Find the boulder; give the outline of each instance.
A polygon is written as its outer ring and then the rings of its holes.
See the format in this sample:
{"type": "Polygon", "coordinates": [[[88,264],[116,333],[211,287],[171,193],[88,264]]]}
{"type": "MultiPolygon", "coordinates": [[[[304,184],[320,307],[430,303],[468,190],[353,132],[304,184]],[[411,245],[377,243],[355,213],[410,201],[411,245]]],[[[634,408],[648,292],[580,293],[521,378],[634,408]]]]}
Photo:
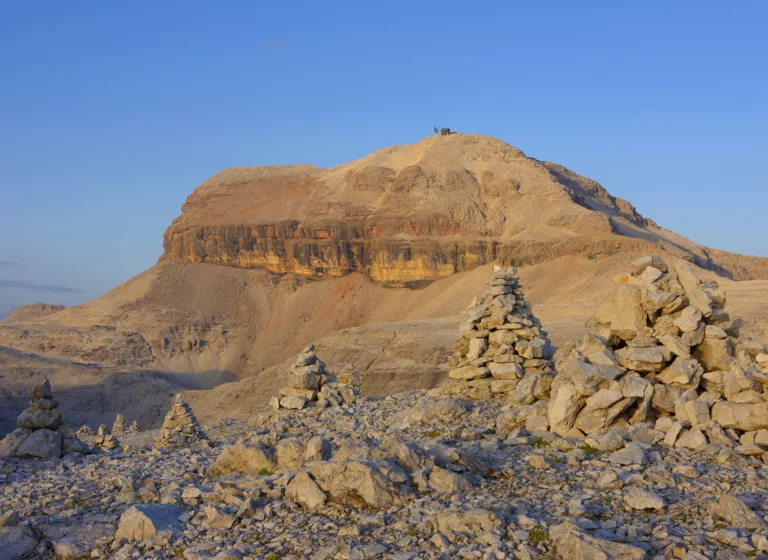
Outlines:
{"type": "Polygon", "coordinates": [[[587,534],[576,525],[568,521],[554,526],[550,529],[550,537],[560,558],[570,560],[644,560],[646,556],[645,550],[630,545],[604,540],[587,534]]]}
{"type": "Polygon", "coordinates": [[[167,541],[181,530],[181,524],[177,518],[183,513],[181,509],[173,505],[159,504],[143,504],[132,506],[121,515],[115,536],[115,540],[125,539],[131,541],[153,542],[158,541],[167,541]]]}
{"type": "Polygon", "coordinates": [[[740,499],[734,496],[725,494],[721,496],[714,508],[715,512],[723,517],[732,526],[747,529],[751,531],[767,528],[765,521],[740,499]]]}
{"type": "Polygon", "coordinates": [[[47,460],[61,457],[62,451],[62,438],[60,433],[49,429],[39,429],[30,434],[21,444],[16,452],[17,456],[24,458],[37,458],[47,460]]]}
{"type": "Polygon", "coordinates": [[[635,510],[648,510],[646,509],[661,510],[664,508],[664,502],[662,498],[657,495],[635,487],[631,487],[624,494],[624,502],[631,508],[635,510]]]}
{"type": "Polygon", "coordinates": [[[21,558],[33,558],[33,556],[27,556],[33,553],[38,546],[40,536],[33,528],[18,526],[12,527],[0,527],[0,560],[15,560],[21,558]]]}
{"type": "Polygon", "coordinates": [[[428,479],[428,484],[430,488],[438,492],[452,495],[456,495],[467,492],[472,488],[466,478],[460,474],[436,466],[431,469],[428,479]]]}
{"type": "Polygon", "coordinates": [[[636,337],[638,332],[647,325],[647,316],[642,304],[642,296],[641,291],[637,285],[629,284],[618,284],[614,289],[599,305],[594,318],[597,323],[607,325],[613,334],[625,340],[630,340],[636,337]]]}
{"type": "Polygon", "coordinates": [[[719,401],[714,404],[711,410],[711,416],[712,420],[724,428],[733,428],[744,431],[753,431],[768,428],[768,402],[753,404],[739,404],[723,401],[719,401]]]}
{"type": "Polygon", "coordinates": [[[31,407],[22,411],[17,420],[17,425],[24,428],[37,429],[44,428],[54,430],[60,426],[62,421],[61,413],[57,409],[43,410],[35,407],[31,407]]]}
{"type": "Polygon", "coordinates": [[[304,472],[299,472],[288,484],[285,491],[285,498],[301,505],[307,509],[315,509],[325,504],[327,498],[323,490],[319,487],[308,473],[304,472]]]}
{"type": "Polygon", "coordinates": [[[472,537],[498,530],[501,526],[501,522],[493,512],[482,508],[474,508],[476,509],[458,510],[450,511],[437,514],[434,518],[434,523],[437,529],[441,533],[454,533],[472,537]]]}
{"type": "Polygon", "coordinates": [[[249,475],[256,475],[265,470],[273,471],[276,467],[273,452],[269,449],[260,444],[254,445],[248,444],[244,442],[238,442],[235,444],[224,448],[213,463],[209,468],[209,473],[215,475],[227,474],[234,472],[249,475]]]}
{"type": "Polygon", "coordinates": [[[330,500],[343,504],[359,507],[366,505],[376,509],[385,509],[402,502],[395,486],[383,475],[379,466],[374,462],[359,460],[352,460],[339,462],[321,462],[311,465],[308,471],[318,486],[328,495],[330,500]]]}

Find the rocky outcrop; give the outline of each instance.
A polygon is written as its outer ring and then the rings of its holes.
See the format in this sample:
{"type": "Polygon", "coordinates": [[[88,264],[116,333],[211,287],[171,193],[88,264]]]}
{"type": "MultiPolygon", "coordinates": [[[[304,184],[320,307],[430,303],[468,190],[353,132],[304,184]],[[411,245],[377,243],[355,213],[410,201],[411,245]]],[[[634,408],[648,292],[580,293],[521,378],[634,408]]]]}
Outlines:
{"type": "Polygon", "coordinates": [[[0,448],[0,457],[36,458],[46,460],[55,459],[70,453],[88,453],[88,446],[79,440],[69,427],[62,424],[61,414],[57,409],[59,404],[54,398],[48,379],[34,388],[33,397],[30,406],[19,415],[17,421],[17,429],[6,436],[0,448]]]}
{"type": "Polygon", "coordinates": [[[277,273],[291,272],[310,277],[341,276],[358,271],[379,283],[403,286],[432,281],[491,262],[518,266],[532,264],[570,254],[598,257],[619,252],[670,251],[697,264],[736,278],[768,277],[765,259],[751,259],[705,249],[666,232],[641,216],[629,202],[611,196],[602,186],[559,165],[527,158],[521,151],[493,138],[458,134],[442,137],[430,137],[416,144],[385,149],[351,163],[327,170],[308,166],[251,167],[225,170],[199,186],[182,207],[182,213],[165,232],[163,261],[207,262],[242,267],[262,267],[277,273]]]}

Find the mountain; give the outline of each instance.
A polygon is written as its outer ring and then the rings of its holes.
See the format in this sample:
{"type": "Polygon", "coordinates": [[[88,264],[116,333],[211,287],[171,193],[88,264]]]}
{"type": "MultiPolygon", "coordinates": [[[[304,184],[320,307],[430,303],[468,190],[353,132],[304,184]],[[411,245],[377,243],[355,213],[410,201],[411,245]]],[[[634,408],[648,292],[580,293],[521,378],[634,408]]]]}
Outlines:
{"type": "Polygon", "coordinates": [[[768,329],[768,259],[738,255],[703,247],[645,219],[629,202],[614,197],[599,184],[554,163],[536,160],[499,140],[476,135],[431,136],[415,144],[387,148],[350,163],[327,169],[307,165],[226,169],[206,181],[191,194],[164,235],[164,252],[156,265],[89,303],[64,309],[43,306],[21,307],[0,323],[0,369],[3,373],[0,428],[25,404],[27,387],[43,374],[67,387],[60,399],[66,417],[99,424],[120,412],[145,424],[159,422],[173,392],[185,390],[201,419],[257,412],[282,383],[287,363],[308,343],[317,342],[319,356],[332,366],[354,361],[363,375],[363,391],[371,396],[435,385],[442,378],[446,356],[457,334],[458,314],[481,289],[493,262],[518,265],[527,296],[555,344],[582,336],[584,321],[615,276],[639,255],[658,253],[671,260],[688,260],[719,280],[756,335],[768,329]],[[86,405],[78,395],[88,394],[86,405]]]}
{"type": "Polygon", "coordinates": [[[768,260],[744,257],[707,249],[664,229],[640,215],[629,202],[613,197],[599,184],[556,164],[536,160],[498,139],[476,135],[430,136],[417,144],[387,148],[356,161],[325,170],[311,166],[249,167],[223,170],[197,188],[182,207],[182,213],[165,232],[163,262],[204,262],[243,267],[263,267],[274,273],[291,272],[309,277],[341,276],[356,270],[385,285],[418,285],[496,260],[517,265],[533,264],[568,254],[594,256],[641,250],[665,250],[733,279],[768,278],[768,260]]]}

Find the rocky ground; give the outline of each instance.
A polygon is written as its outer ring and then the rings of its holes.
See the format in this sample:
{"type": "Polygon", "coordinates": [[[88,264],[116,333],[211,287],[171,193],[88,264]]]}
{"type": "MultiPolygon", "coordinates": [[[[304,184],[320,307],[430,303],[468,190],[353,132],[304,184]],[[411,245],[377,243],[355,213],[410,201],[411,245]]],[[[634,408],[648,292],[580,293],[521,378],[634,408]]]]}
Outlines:
{"type": "Polygon", "coordinates": [[[722,444],[709,444],[694,451],[666,446],[651,425],[620,425],[584,440],[515,428],[502,400],[471,402],[441,397],[434,392],[406,393],[349,406],[295,411],[275,411],[247,422],[222,421],[205,427],[209,439],[189,448],[158,451],[151,446],[158,434],[150,432],[119,436],[124,450],[47,461],[14,459],[0,460],[0,559],[15,558],[298,558],[522,558],[608,559],[613,558],[768,558],[767,494],[768,472],[761,455],[745,456],[722,444]]]}

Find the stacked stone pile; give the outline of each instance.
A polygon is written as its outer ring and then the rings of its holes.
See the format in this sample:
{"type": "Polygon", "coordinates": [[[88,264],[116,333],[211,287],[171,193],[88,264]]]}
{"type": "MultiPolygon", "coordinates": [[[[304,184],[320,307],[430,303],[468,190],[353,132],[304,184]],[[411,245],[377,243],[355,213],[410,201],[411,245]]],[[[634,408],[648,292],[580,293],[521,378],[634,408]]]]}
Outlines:
{"type": "Polygon", "coordinates": [[[165,417],[160,433],[160,438],[155,442],[155,446],[160,449],[178,447],[187,447],[202,440],[208,439],[201,428],[191,408],[182,398],[180,394],[177,394],[173,405],[165,417]]]}
{"type": "Polygon", "coordinates": [[[581,346],[559,361],[557,376],[552,384],[548,413],[551,429],[561,435],[588,435],[618,423],[640,424],[650,422],[667,444],[695,448],[710,442],[732,446],[745,443],[752,445],[757,437],[768,449],[768,366],[763,345],[738,340],[739,321],[732,321],[725,309],[726,295],[716,282],[702,280],[688,263],[682,262],[669,265],[657,256],[641,258],[631,264],[631,273],[618,277],[611,293],[600,303],[594,317],[587,322],[588,332],[581,346]]]}
{"type": "Polygon", "coordinates": [[[493,274],[487,283],[488,288],[484,294],[475,298],[463,314],[465,319],[460,328],[461,337],[455,345],[455,354],[449,361],[449,377],[459,382],[459,386],[468,389],[478,398],[490,393],[504,393],[515,392],[515,400],[528,405],[538,398],[547,398],[553,374],[550,343],[539,321],[532,313],[530,303],[526,301],[513,267],[503,268],[495,265],[493,274]]]}
{"type": "Polygon", "coordinates": [[[118,413],[111,429],[111,433],[116,435],[123,434],[127,432],[128,424],[123,415],[118,413]]]}
{"type": "Polygon", "coordinates": [[[9,457],[51,459],[60,457],[69,453],[85,453],[89,451],[88,446],[79,440],[68,426],[62,425],[62,416],[58,410],[59,403],[54,399],[49,381],[47,379],[33,389],[33,399],[30,404],[17,418],[17,428],[6,436],[0,449],[0,456],[9,457]]]}
{"type": "Polygon", "coordinates": [[[76,437],[81,438],[81,439],[86,438],[93,437],[94,433],[91,427],[87,424],[83,424],[75,433],[76,437]]]}
{"type": "Polygon", "coordinates": [[[98,448],[104,451],[111,451],[119,448],[120,442],[114,433],[110,433],[109,428],[103,424],[101,424],[94,438],[94,445],[98,448]]]}
{"type": "Polygon", "coordinates": [[[361,379],[353,364],[348,364],[336,375],[326,370],[324,362],[317,357],[315,345],[310,345],[305,348],[291,367],[290,375],[292,380],[291,385],[280,390],[279,395],[272,398],[271,404],[274,409],[284,409],[300,410],[306,407],[326,408],[331,406],[350,405],[358,402],[361,379]]]}

